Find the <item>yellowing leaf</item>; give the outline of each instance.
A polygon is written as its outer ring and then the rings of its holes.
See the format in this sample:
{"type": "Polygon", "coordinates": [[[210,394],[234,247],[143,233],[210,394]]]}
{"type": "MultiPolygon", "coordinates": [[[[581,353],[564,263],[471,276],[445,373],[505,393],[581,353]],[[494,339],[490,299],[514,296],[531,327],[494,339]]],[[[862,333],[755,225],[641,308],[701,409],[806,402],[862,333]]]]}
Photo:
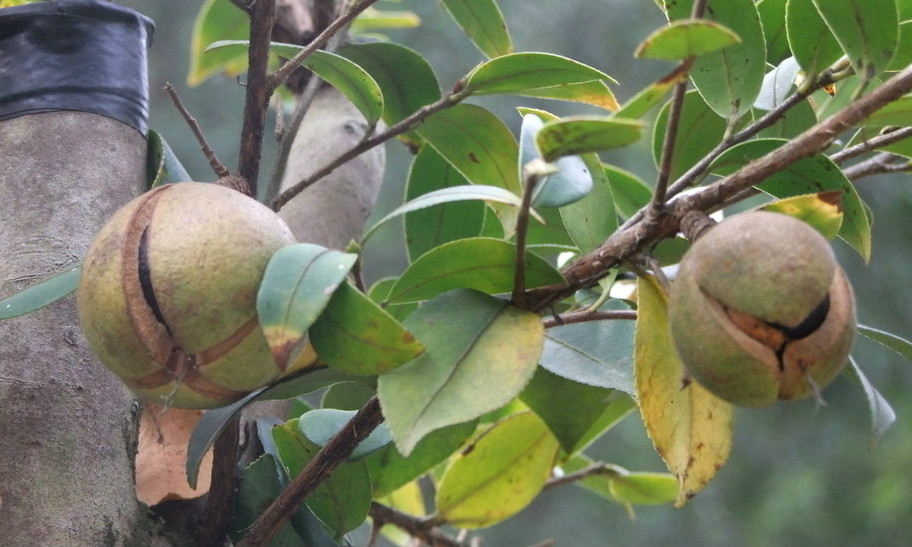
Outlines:
{"type": "Polygon", "coordinates": [[[684,366],[675,352],[668,325],[667,310],[667,297],[653,278],[640,278],[638,285],[638,313],[634,355],[635,367],[635,382],[641,414],[649,435],[668,468],[677,477],[679,487],[675,507],[680,508],[712,479],[728,458],[732,444],[733,410],[731,405],[717,398],[700,385],[686,377],[684,366]]]}
{"type": "Polygon", "coordinates": [[[514,515],[531,502],[546,483],[560,444],[541,420],[532,412],[523,412],[504,419],[478,437],[476,442],[463,451],[451,465],[442,478],[436,496],[438,514],[450,524],[463,528],[479,528],[492,525],[514,515]]]}
{"type": "Polygon", "coordinates": [[[830,241],[838,235],[843,220],[842,205],[842,191],[835,190],[813,194],[796,196],[775,201],[762,207],[761,210],[783,213],[808,223],[830,241]]]}

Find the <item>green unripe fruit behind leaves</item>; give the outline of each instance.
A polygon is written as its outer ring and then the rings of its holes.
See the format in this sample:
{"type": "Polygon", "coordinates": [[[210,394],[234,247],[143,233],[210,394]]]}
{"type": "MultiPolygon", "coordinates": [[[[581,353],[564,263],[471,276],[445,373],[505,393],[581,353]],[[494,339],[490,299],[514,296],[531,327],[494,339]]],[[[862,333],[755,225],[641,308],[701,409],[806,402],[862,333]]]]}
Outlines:
{"type": "Polygon", "coordinates": [[[855,335],[855,306],[852,290],[827,241],[809,225],[786,215],[767,212],[751,212],[733,216],[707,231],[684,256],[670,294],[669,321],[676,349],[693,378],[721,398],[738,405],[757,406],[769,404],[779,399],[794,399],[808,396],[831,381],[846,363],[855,335]]]}
{"type": "Polygon", "coordinates": [[[182,408],[210,408],[222,406],[279,377],[283,372],[273,359],[257,318],[256,303],[258,288],[270,257],[280,248],[295,242],[286,224],[270,209],[237,191],[215,184],[189,182],[163,186],[143,194],[120,209],[102,229],[86,254],[78,292],[80,321],[89,343],[101,362],[145,400],[182,408]]]}

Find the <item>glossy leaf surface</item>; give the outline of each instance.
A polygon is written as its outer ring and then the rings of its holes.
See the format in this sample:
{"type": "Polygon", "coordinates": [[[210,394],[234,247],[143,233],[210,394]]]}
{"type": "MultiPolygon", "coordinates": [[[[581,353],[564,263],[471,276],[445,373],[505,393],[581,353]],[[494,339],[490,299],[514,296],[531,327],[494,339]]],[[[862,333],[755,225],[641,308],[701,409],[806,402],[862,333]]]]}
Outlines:
{"type": "Polygon", "coordinates": [[[732,31],[719,23],[705,19],[684,19],[674,21],[654,32],[637,46],[633,56],[640,58],[671,60],[683,60],[693,56],[698,56],[725,48],[740,43],[741,39],[732,31]]]}
{"type": "Polygon", "coordinates": [[[488,57],[496,57],[508,54],[513,51],[512,41],[502,14],[495,0],[443,0],[440,2],[478,49],[488,57]]]}

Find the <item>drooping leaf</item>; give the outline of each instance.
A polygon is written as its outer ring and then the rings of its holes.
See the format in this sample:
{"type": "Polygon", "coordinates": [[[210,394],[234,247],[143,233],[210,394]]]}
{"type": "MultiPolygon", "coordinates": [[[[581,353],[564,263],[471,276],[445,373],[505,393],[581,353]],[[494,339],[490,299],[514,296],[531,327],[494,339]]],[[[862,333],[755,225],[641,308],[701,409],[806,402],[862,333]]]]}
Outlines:
{"type": "Polygon", "coordinates": [[[895,412],[889,403],[875,387],[871,383],[858,365],[854,358],[850,356],[851,370],[857,378],[865,393],[869,406],[871,417],[872,445],[877,443],[882,436],[896,420],[896,416],[895,412]]]}
{"type": "MultiPolygon", "coordinates": [[[[619,390],[629,394],[634,394],[632,358],[635,322],[624,320],[611,320],[609,321],[594,321],[564,325],[548,329],[540,362],[543,367],[555,374],[576,382],[593,386],[619,390]]],[[[616,309],[623,305],[611,304],[605,309],[616,309]]]]}
{"type": "MultiPolygon", "coordinates": [[[[369,474],[363,460],[339,464],[327,479],[323,481],[305,501],[307,505],[338,541],[344,534],[360,525],[367,517],[371,499],[369,474]]],[[[289,479],[293,480],[319,451],[320,447],[306,438],[299,430],[299,419],[293,419],[280,426],[274,427],[272,431],[279,458],[289,479]]]]}
{"type": "MultiPolygon", "coordinates": [[[[314,409],[302,415],[298,421],[298,431],[313,443],[321,447],[326,445],[338,432],[344,428],[357,412],[352,410],[343,410],[330,408],[314,409]]],[[[350,461],[359,460],[390,443],[392,439],[386,424],[382,423],[362,441],[355,448],[349,457],[350,461]]]]}
{"type": "Polygon", "coordinates": [[[331,367],[354,374],[376,375],[387,372],[411,360],[423,351],[421,344],[390,315],[368,297],[347,283],[343,283],[335,292],[324,311],[310,328],[310,338],[315,350],[322,360],[331,367]]]}
{"type": "MultiPolygon", "coordinates": [[[[556,171],[542,177],[538,180],[532,196],[532,207],[559,207],[572,203],[581,199],[591,191],[593,184],[593,177],[582,158],[578,156],[565,156],[556,160],[553,164],[556,171]]],[[[519,172],[521,176],[526,166],[533,161],[542,157],[535,142],[535,137],[544,125],[544,121],[537,114],[526,114],[523,118],[520,140],[519,172]]]]}
{"type": "Polygon", "coordinates": [[[49,278],[34,284],[0,301],[0,320],[12,318],[29,313],[54,302],[66,296],[75,290],[78,286],[82,264],[80,263],[49,278]]]}
{"type": "Polygon", "coordinates": [[[843,193],[839,191],[830,191],[814,194],[796,196],[775,201],[760,208],[763,210],[782,213],[800,219],[816,229],[827,239],[834,239],[838,234],[843,220],[842,207],[842,199],[843,193]]]}
{"type": "Polygon", "coordinates": [[[259,320],[276,362],[284,368],[289,362],[290,356],[303,340],[309,328],[327,305],[334,291],[345,278],[357,259],[357,255],[339,252],[315,244],[301,243],[284,247],[275,253],[268,264],[257,295],[257,308],[259,320]]]}
{"type": "Polygon", "coordinates": [[[615,114],[617,117],[632,119],[636,119],[641,117],[661,102],[663,98],[667,95],[676,84],[688,77],[687,66],[681,65],[664,77],[640,91],[625,103],[621,107],[615,114]]]}
{"type": "MultiPolygon", "coordinates": [[[[397,123],[423,106],[437,101],[441,96],[438,80],[430,64],[418,53],[404,46],[390,42],[371,42],[363,44],[350,44],[340,49],[339,54],[355,63],[369,73],[382,90],[384,105],[382,119],[389,125],[397,123]]],[[[403,141],[418,145],[421,139],[412,131],[400,136],[403,141]]]]}
{"type": "Polygon", "coordinates": [[[164,184],[191,181],[191,178],[166,141],[158,132],[150,129],[148,134],[147,169],[147,181],[150,189],[164,184]]]}
{"type": "Polygon", "coordinates": [[[912,342],[904,338],[892,333],[866,326],[860,325],[856,328],[858,333],[877,342],[882,345],[894,351],[912,363],[912,342]]]}
{"type": "Polygon", "coordinates": [[[355,36],[363,36],[374,30],[401,29],[409,29],[418,27],[421,23],[420,17],[412,11],[400,10],[380,10],[373,7],[369,7],[362,12],[352,23],[349,28],[349,32],[355,36]]]}
{"type": "Polygon", "coordinates": [[[489,58],[497,57],[511,53],[513,49],[511,38],[502,14],[495,0],[441,0],[442,5],[479,50],[489,58]]]}
{"type": "Polygon", "coordinates": [[[404,455],[409,455],[419,440],[432,431],[446,426],[471,420],[506,404],[520,392],[533,374],[540,354],[544,334],[541,322],[536,314],[519,310],[493,297],[472,290],[457,290],[442,295],[426,303],[406,319],[404,325],[427,348],[423,354],[409,363],[379,377],[378,391],[384,414],[397,446],[404,455]]]}
{"type": "MultiPolygon", "coordinates": [[[[871,245],[871,224],[855,188],[838,167],[830,159],[823,155],[813,157],[801,160],[767,178],[758,188],[774,197],[782,198],[834,190],[842,191],[842,206],[843,220],[839,235],[857,251],[866,261],[870,259],[871,245]]],[[[732,173],[749,161],[756,159],[776,149],[787,141],[778,139],[760,139],[746,142],[733,147],[718,157],[710,167],[711,171],[725,175],[732,173]]]]}
{"type": "Polygon", "coordinates": [[[473,420],[467,422],[448,426],[430,433],[420,440],[408,457],[402,456],[395,446],[389,445],[367,456],[365,460],[370,472],[375,497],[385,496],[419,477],[444,460],[459,448],[474,433],[477,421],[473,420]]]}
{"type": "Polygon", "coordinates": [[[774,65],[779,63],[787,57],[791,55],[788,42],[786,27],[786,8],[787,0],[761,0],[757,4],[767,48],[767,62],[774,65]]]}
{"type": "MultiPolygon", "coordinates": [[[[372,127],[380,118],[384,108],[383,94],[378,84],[367,71],[345,57],[317,49],[300,64],[308,68],[342,93],[361,113],[372,127]]],[[[222,40],[208,46],[206,52],[227,49],[241,49],[246,52],[249,45],[248,40],[222,40]]],[[[303,46],[275,42],[270,45],[271,52],[291,59],[302,50],[303,46]]]]}
{"type": "Polygon", "coordinates": [[[683,60],[693,56],[698,56],[725,48],[740,43],[741,39],[737,34],[723,25],[707,19],[684,19],[675,21],[655,31],[638,45],[634,53],[634,57],[641,58],[672,60],[683,60]]]}
{"type": "Polygon", "coordinates": [[[518,93],[538,89],[597,81],[616,83],[610,76],[592,67],[566,57],[547,53],[533,52],[525,52],[506,55],[489,60],[476,67],[466,78],[465,89],[475,94],[487,94],[518,93]]]}
{"type": "Polygon", "coordinates": [[[636,142],[642,134],[643,124],[638,120],[598,116],[580,116],[565,118],[546,123],[536,135],[535,141],[545,160],[550,162],[559,157],[601,151],[624,146],[636,142]]]}
{"type": "MultiPolygon", "coordinates": [[[[684,97],[671,166],[669,174],[672,181],[676,179],[699,161],[721,141],[725,133],[727,125],[726,121],[718,117],[709,107],[698,92],[690,91],[684,97]]],[[[670,101],[663,106],[656,120],[653,133],[653,156],[657,166],[660,161],[670,107],[670,101]]]]}
{"type": "Polygon", "coordinates": [[[617,210],[624,218],[629,218],[651,201],[652,191],[647,184],[634,174],[612,165],[604,165],[603,169],[611,185],[613,195],[617,210]]]}
{"type": "Polygon", "coordinates": [[[522,400],[546,423],[567,454],[571,455],[583,449],[608,428],[616,423],[634,408],[635,404],[629,396],[617,391],[578,383],[554,374],[542,367],[538,367],[531,381],[521,395],[522,400]]]}
{"type": "Polygon", "coordinates": [[[782,104],[790,94],[795,82],[800,69],[794,57],[789,57],[768,73],[764,77],[760,93],[754,103],[753,107],[765,110],[771,110],[782,104]]]}
{"type": "Polygon", "coordinates": [[[246,406],[256,401],[289,399],[312,392],[332,384],[345,381],[360,381],[360,378],[331,369],[320,369],[300,373],[254,391],[230,405],[207,411],[194,430],[188,445],[186,468],[188,483],[195,489],[200,465],[203,457],[227,425],[246,406]]]}
{"type": "Polygon", "coordinates": [[[899,43],[899,21],[896,0],[812,0],[815,6],[854,67],[855,73],[865,81],[869,81],[884,71],[895,54],[899,43]]]}
{"type": "Polygon", "coordinates": [[[673,502],[677,496],[678,485],[675,477],[669,473],[632,472],[618,465],[597,463],[582,454],[576,454],[561,464],[561,469],[566,473],[578,472],[597,466],[605,471],[593,474],[575,482],[580,486],[602,497],[623,505],[632,518],[634,514],[633,505],[660,505],[673,502]]]}
{"type": "Polygon", "coordinates": [[[564,226],[574,242],[581,251],[586,253],[595,249],[618,229],[618,218],[616,213],[613,189],[606,172],[596,154],[584,154],[581,158],[593,181],[592,190],[583,198],[560,209],[561,216],[564,226]]]}
{"type": "Polygon", "coordinates": [[[189,86],[196,86],[212,76],[221,73],[231,76],[242,74],[247,70],[248,59],[246,50],[230,49],[205,53],[206,46],[220,40],[249,40],[249,18],[243,11],[227,0],[205,0],[197,14],[194,24],[191,41],[190,64],[187,82],[189,86]]]}
{"type": "MultiPolygon", "coordinates": [[[[469,288],[490,294],[500,294],[512,291],[514,284],[514,274],[516,259],[516,247],[514,243],[492,238],[471,238],[450,242],[430,251],[411,264],[390,291],[388,298],[390,303],[402,303],[426,300],[452,289],[469,288]]],[[[563,283],[563,278],[555,268],[533,253],[527,253],[525,259],[526,286],[530,288],[563,283]]]]}
{"type": "MultiPolygon", "coordinates": [[[[705,54],[697,58],[691,71],[691,79],[707,103],[718,115],[726,120],[738,119],[749,110],[759,92],[766,66],[766,47],[759,15],[753,0],[710,0],[707,5],[705,17],[728,28],[740,37],[741,43],[720,50],[705,54]]],[[[664,0],[669,20],[676,21],[690,16],[693,0],[664,0]]]]}
{"type": "Polygon", "coordinates": [[[834,36],[813,4],[811,0],[788,0],[786,10],[786,27],[788,40],[791,51],[807,78],[812,78],[819,74],[835,62],[842,55],[842,51],[834,36]]]}
{"type": "MultiPolygon", "coordinates": [[[[381,225],[395,217],[415,211],[442,204],[473,200],[501,204],[515,208],[522,206],[522,199],[513,192],[496,186],[480,185],[468,185],[444,188],[424,194],[410,201],[395,209],[380,220],[366,231],[362,239],[362,245],[368,240],[381,225]]],[[[532,211],[533,218],[539,215],[532,211]]]]}
{"type": "Polygon", "coordinates": [[[685,369],[674,348],[668,324],[666,296],[655,280],[641,277],[638,283],[638,314],[634,353],[637,400],[646,429],[657,451],[678,481],[678,495],[675,502],[675,507],[681,507],[707,484],[727,461],[731,449],[733,430],[733,410],[730,404],[717,398],[696,382],[685,382],[685,369]]]}
{"type": "Polygon", "coordinates": [[[533,89],[514,92],[518,95],[530,97],[578,102],[593,105],[613,112],[617,111],[620,107],[614,94],[605,80],[594,80],[586,82],[533,89]]]}
{"type": "MultiPolygon", "coordinates": [[[[409,213],[405,215],[406,244],[409,258],[413,261],[426,252],[442,244],[462,238],[479,236],[484,220],[485,205],[477,201],[461,201],[442,204],[441,206],[409,213]]],[[[406,201],[410,201],[430,192],[441,189],[469,185],[468,181],[430,146],[424,146],[414,158],[408,177],[406,195],[406,201]]]]}
{"type": "Polygon", "coordinates": [[[489,526],[514,515],[531,502],[545,484],[559,447],[558,443],[546,426],[534,413],[526,412],[513,415],[495,424],[454,460],[441,479],[435,500],[438,513],[449,523],[460,528],[477,528],[489,526]]]}

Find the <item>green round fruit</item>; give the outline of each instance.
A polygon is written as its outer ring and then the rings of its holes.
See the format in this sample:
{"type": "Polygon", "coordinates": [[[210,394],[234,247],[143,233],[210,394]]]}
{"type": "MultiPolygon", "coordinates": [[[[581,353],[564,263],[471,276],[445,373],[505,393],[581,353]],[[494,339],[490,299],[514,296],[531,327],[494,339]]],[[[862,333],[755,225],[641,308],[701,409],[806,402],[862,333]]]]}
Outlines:
{"type": "Polygon", "coordinates": [[[103,228],[86,254],[78,290],[78,305],[81,324],[89,343],[101,362],[143,399],[180,408],[210,408],[222,406],[279,377],[283,372],[274,360],[257,318],[256,303],[258,288],[270,257],[280,248],[295,242],[286,224],[270,209],[237,191],[217,184],[189,182],[162,186],[143,194],[120,209],[103,228]]]}
{"type": "Polygon", "coordinates": [[[751,212],[733,216],[709,230],[693,244],[682,260],[671,291],[669,306],[669,321],[676,349],[693,378],[722,399],[742,406],[763,406],[775,401],[806,397],[828,384],[844,367],[853,343],[855,332],[855,306],[852,290],[827,241],[809,225],[786,215],[767,212],[751,212]]]}

